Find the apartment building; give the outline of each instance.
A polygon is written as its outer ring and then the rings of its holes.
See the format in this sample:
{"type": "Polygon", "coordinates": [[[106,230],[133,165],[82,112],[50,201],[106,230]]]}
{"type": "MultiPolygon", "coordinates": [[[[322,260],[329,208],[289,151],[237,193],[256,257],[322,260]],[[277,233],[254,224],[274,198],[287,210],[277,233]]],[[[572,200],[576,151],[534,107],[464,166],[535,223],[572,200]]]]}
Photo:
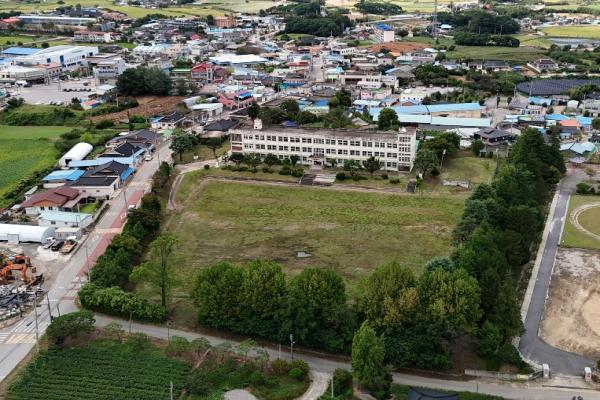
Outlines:
{"type": "Polygon", "coordinates": [[[299,155],[301,164],[308,165],[331,165],[334,159],[340,166],[347,160],[364,161],[371,157],[379,159],[382,165],[382,169],[391,171],[408,170],[412,168],[416,152],[416,129],[408,127],[396,132],[378,132],[355,130],[297,129],[287,129],[279,126],[266,129],[262,129],[262,124],[260,120],[256,120],[254,126],[246,125],[230,130],[231,148],[232,153],[250,154],[257,153],[264,157],[268,154],[273,154],[282,160],[294,155],[299,155]]]}
{"type": "Polygon", "coordinates": [[[103,43],[110,43],[114,41],[114,34],[110,32],[83,31],[78,31],[74,33],[73,41],[78,42],[103,43]]]}
{"type": "Polygon", "coordinates": [[[375,24],[375,28],[373,37],[374,41],[378,43],[382,43],[393,42],[395,39],[395,33],[393,27],[390,26],[383,23],[375,24]]]}

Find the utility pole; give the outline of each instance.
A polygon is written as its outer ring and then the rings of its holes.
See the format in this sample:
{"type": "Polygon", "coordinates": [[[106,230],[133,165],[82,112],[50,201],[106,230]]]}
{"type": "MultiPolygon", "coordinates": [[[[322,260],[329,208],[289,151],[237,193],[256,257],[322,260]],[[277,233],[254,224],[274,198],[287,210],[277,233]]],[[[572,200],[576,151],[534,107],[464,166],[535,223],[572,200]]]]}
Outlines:
{"type": "Polygon", "coordinates": [[[36,350],[38,354],[40,349],[39,340],[39,328],[38,323],[37,304],[37,294],[34,294],[34,301],[33,305],[34,305],[35,324],[35,328],[36,332],[35,331],[36,339],[36,350]]]}
{"type": "Polygon", "coordinates": [[[50,302],[49,297],[47,292],[46,294],[47,302],[47,306],[50,318],[50,321],[54,320],[53,319],[52,313],[51,310],[50,302]]]}
{"type": "Polygon", "coordinates": [[[291,358],[292,362],[294,360],[293,355],[293,346],[295,343],[293,339],[293,334],[291,334],[289,335],[290,343],[290,350],[291,358]]]}
{"type": "Polygon", "coordinates": [[[331,394],[332,400],[335,396],[334,395],[334,375],[332,372],[331,381],[331,394]]]}
{"type": "Polygon", "coordinates": [[[174,400],[174,394],[173,392],[174,388],[173,381],[170,381],[170,400],[174,400]]]}
{"type": "Polygon", "coordinates": [[[433,19],[432,34],[434,39],[437,39],[437,17],[438,1],[436,0],[434,2],[434,12],[433,19]]]}

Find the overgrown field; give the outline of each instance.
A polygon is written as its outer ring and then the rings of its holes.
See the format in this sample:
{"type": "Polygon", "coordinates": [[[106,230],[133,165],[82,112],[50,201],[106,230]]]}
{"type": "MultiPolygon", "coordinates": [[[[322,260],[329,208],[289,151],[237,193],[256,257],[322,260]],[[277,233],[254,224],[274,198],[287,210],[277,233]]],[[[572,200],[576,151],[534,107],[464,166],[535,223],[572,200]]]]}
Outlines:
{"type": "Polygon", "coordinates": [[[245,262],[258,258],[273,260],[281,263],[288,272],[293,274],[308,266],[333,268],[352,282],[386,261],[397,261],[419,272],[426,261],[436,256],[447,255],[451,249],[450,234],[462,211],[464,195],[431,196],[425,195],[389,195],[377,193],[349,192],[323,189],[223,182],[201,182],[196,174],[192,173],[185,177],[181,190],[184,195],[182,210],[176,212],[167,223],[167,230],[182,238],[179,247],[188,260],[177,270],[183,275],[203,266],[223,260],[245,262]],[[304,258],[299,252],[309,253],[304,258]]]}
{"type": "Polygon", "coordinates": [[[171,359],[153,349],[140,349],[133,346],[123,345],[112,341],[98,340],[81,347],[71,348],[52,348],[36,357],[34,361],[28,365],[21,376],[9,389],[7,399],[12,400],[89,400],[101,399],[124,400],[145,399],[143,400],[161,400],[169,398],[170,382],[174,383],[174,393],[181,393],[189,367],[186,363],[171,359]]]}

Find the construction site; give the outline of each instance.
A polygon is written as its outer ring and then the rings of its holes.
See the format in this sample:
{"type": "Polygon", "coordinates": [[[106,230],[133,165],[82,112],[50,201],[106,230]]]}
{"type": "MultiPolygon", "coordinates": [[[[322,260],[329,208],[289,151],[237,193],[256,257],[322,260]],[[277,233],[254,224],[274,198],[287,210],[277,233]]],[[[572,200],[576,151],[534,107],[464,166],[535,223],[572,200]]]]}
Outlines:
{"type": "Polygon", "coordinates": [[[31,257],[20,251],[15,251],[5,247],[0,247],[0,321],[5,321],[13,318],[22,316],[25,311],[33,306],[36,299],[44,294],[41,285],[44,279],[43,273],[39,272],[32,262],[31,257]]]}

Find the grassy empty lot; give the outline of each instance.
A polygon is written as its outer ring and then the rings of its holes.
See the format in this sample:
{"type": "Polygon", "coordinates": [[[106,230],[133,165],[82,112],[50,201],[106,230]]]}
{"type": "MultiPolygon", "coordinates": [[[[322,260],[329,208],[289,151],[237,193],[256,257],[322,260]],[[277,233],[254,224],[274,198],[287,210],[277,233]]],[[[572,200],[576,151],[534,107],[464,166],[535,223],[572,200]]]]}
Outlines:
{"type": "Polygon", "coordinates": [[[70,131],[72,127],[56,126],[18,126],[0,125],[0,140],[11,139],[36,139],[57,137],[66,132],[70,131]]]}
{"type": "Polygon", "coordinates": [[[445,161],[441,172],[441,179],[448,179],[469,180],[473,186],[477,185],[481,183],[490,182],[494,171],[496,167],[496,160],[469,156],[458,156],[445,161]]]}
{"type": "Polygon", "coordinates": [[[382,263],[389,261],[397,261],[419,272],[426,261],[435,256],[448,254],[450,250],[450,234],[462,211],[465,196],[391,195],[361,192],[352,193],[325,189],[221,182],[200,182],[192,176],[185,177],[195,181],[186,183],[184,191],[187,198],[181,211],[175,212],[166,225],[166,229],[182,238],[180,247],[187,260],[179,271],[184,275],[198,268],[218,261],[247,262],[259,257],[282,263],[287,273],[295,274],[308,265],[335,269],[352,282],[382,263]],[[297,258],[297,252],[311,253],[309,258],[297,258]]]}
{"type": "MultiPolygon", "coordinates": [[[[569,209],[567,214],[562,238],[561,245],[571,247],[594,249],[600,249],[600,240],[593,237],[578,229],[571,223],[570,218],[574,210],[584,205],[594,203],[600,203],[600,197],[596,196],[591,196],[571,195],[569,202],[569,209]]],[[[583,228],[600,236],[600,207],[588,209],[580,214],[578,220],[583,228]]]]}
{"type": "Polygon", "coordinates": [[[596,25],[583,25],[579,26],[559,26],[545,27],[541,29],[545,34],[551,37],[560,37],[581,38],[585,38],[600,39],[600,26],[596,25]]]}

